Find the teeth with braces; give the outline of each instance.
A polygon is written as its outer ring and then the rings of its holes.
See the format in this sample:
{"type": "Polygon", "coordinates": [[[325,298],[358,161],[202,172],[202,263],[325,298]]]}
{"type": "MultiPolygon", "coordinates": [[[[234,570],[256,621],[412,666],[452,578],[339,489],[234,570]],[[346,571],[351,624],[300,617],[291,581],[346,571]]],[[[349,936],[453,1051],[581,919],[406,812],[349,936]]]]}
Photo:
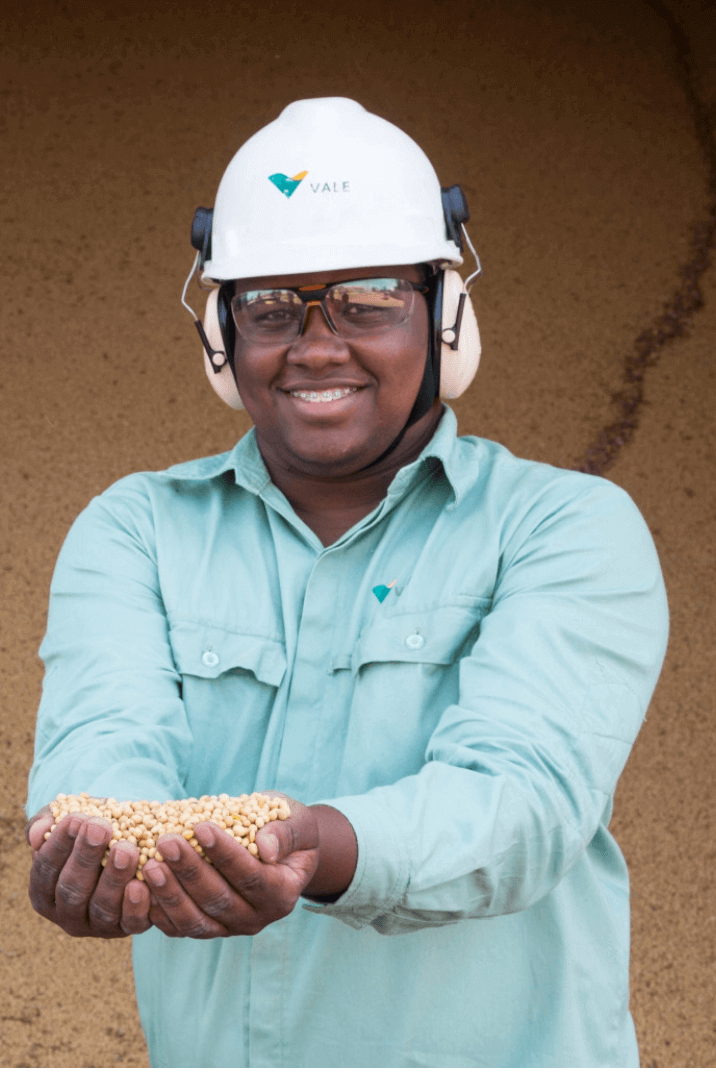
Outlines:
{"type": "Polygon", "coordinates": [[[295,391],[291,391],[291,396],[307,401],[316,401],[329,402],[329,401],[342,398],[356,391],[358,387],[351,387],[353,388],[328,390],[319,393],[315,391],[307,392],[295,391]]]}

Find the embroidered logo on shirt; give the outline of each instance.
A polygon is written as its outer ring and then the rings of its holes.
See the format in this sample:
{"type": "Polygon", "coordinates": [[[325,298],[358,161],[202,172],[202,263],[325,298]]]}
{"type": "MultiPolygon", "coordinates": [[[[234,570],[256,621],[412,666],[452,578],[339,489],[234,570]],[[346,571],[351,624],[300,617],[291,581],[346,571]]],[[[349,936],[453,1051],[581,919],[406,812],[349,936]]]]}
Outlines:
{"type": "Polygon", "coordinates": [[[395,579],[388,585],[379,585],[373,588],[372,591],[380,603],[382,603],[388,595],[390,591],[396,584],[397,579],[395,579]]]}

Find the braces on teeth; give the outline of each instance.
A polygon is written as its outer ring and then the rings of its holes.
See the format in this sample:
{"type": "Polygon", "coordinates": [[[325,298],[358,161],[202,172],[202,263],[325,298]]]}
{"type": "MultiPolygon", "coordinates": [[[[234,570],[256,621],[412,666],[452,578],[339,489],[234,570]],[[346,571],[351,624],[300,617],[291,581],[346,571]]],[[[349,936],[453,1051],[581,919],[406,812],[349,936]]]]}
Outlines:
{"type": "Polygon", "coordinates": [[[355,391],[355,389],[335,390],[328,390],[321,393],[320,394],[314,391],[305,393],[301,392],[291,392],[293,396],[309,401],[321,400],[326,402],[335,399],[341,398],[355,391]]]}

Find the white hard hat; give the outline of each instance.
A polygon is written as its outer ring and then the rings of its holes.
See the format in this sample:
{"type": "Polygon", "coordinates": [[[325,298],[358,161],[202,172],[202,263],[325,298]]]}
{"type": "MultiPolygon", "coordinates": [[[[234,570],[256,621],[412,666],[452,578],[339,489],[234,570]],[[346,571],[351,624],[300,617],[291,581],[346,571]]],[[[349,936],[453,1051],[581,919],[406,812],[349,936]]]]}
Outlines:
{"type": "Polygon", "coordinates": [[[299,100],[286,107],[277,119],[250,138],[232,159],[221,180],[214,207],[210,252],[201,272],[205,282],[339,269],[435,262],[446,268],[462,264],[460,248],[448,237],[439,181],[430,161],[417,144],[396,126],[373,114],[351,99],[337,97],[299,100]]]}

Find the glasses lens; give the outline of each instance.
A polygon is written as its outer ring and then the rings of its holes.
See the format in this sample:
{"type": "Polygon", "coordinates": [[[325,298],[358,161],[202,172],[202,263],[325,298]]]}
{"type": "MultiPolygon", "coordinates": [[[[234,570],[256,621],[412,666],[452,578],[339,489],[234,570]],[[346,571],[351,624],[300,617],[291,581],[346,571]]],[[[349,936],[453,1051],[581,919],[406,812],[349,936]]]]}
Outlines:
{"type": "MultiPolygon", "coordinates": [[[[336,333],[349,337],[378,333],[405,323],[412,313],[414,298],[413,288],[408,281],[390,277],[381,277],[334,284],[325,290],[323,304],[336,333]]],[[[292,343],[299,338],[302,329],[305,302],[295,290],[285,288],[248,291],[234,296],[231,305],[236,328],[242,338],[253,343],[278,344],[292,343]]]]}
{"type": "Polygon", "coordinates": [[[299,336],[302,322],[303,310],[303,303],[300,298],[293,290],[252,290],[234,296],[231,303],[234,320],[238,333],[246,340],[258,343],[290,343],[299,336]]]}
{"type": "Polygon", "coordinates": [[[325,303],[337,331],[348,336],[367,334],[400,325],[407,321],[412,311],[414,294],[409,282],[393,278],[376,278],[336,284],[327,293],[325,303]]]}

